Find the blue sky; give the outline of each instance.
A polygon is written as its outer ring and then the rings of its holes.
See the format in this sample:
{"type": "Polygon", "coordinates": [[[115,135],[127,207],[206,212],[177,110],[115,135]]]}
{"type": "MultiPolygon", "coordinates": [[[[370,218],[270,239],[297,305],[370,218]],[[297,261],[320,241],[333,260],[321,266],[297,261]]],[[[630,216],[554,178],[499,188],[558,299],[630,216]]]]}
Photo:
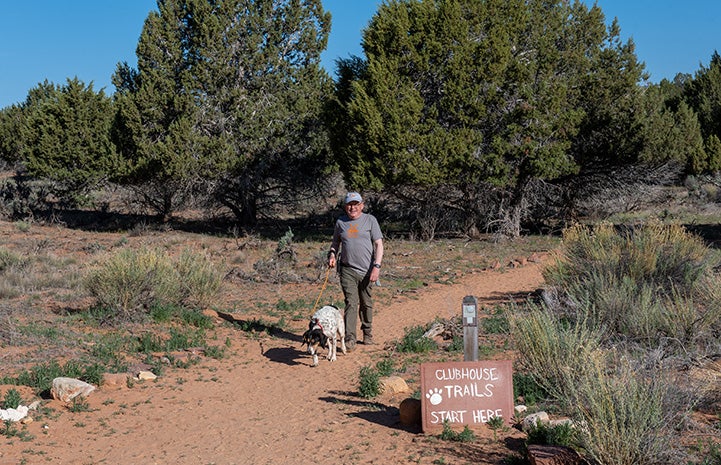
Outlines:
{"type": "MultiPolygon", "coordinates": [[[[7,2],[3,6],[0,45],[0,108],[24,101],[28,91],[45,80],[58,84],[65,84],[67,78],[77,77],[86,84],[93,82],[95,91],[104,88],[107,95],[115,92],[110,79],[118,62],[126,61],[135,66],[135,48],[147,13],[156,8],[156,0],[71,0],[26,0],[7,2]]],[[[653,82],[673,78],[678,72],[693,73],[702,65],[707,66],[714,50],[721,50],[721,0],[597,0],[609,22],[614,17],[618,18],[624,39],[631,37],[635,41],[637,58],[644,62],[653,82]]],[[[327,50],[323,55],[323,64],[333,76],[335,59],[362,54],[360,43],[361,32],[382,2],[378,0],[323,0],[324,8],[333,14],[333,26],[327,50]]]]}

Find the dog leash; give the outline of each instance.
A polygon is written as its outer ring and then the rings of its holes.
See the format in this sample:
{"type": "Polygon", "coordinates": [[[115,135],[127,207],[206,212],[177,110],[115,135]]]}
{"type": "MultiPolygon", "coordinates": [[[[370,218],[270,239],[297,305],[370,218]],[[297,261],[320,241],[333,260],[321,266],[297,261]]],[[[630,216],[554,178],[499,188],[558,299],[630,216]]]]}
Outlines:
{"type": "Polygon", "coordinates": [[[327,284],[329,278],[330,268],[331,267],[327,267],[324,284],[323,285],[321,289],[317,299],[314,305],[312,310],[315,311],[321,298],[323,292],[327,284]]]}

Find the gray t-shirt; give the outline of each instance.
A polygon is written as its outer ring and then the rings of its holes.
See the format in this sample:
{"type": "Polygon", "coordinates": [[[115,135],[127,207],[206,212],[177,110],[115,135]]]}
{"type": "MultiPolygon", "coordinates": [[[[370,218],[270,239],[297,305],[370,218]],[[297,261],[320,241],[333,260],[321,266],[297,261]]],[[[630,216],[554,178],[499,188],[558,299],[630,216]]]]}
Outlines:
{"type": "Polygon", "coordinates": [[[339,251],[339,260],[342,266],[347,266],[364,276],[368,273],[372,266],[374,258],[373,253],[373,243],[383,237],[377,219],[371,214],[362,213],[358,219],[352,220],[345,214],[338,218],[336,222],[332,242],[332,248],[339,251]]]}

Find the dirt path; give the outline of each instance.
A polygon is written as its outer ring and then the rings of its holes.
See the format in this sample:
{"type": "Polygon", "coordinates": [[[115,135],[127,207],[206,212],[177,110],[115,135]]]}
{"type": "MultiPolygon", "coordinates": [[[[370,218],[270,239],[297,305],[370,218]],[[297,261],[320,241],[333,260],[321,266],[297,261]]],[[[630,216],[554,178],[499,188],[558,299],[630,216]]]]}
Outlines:
{"type": "Polygon", "coordinates": [[[300,324],[290,332],[276,337],[251,337],[228,328],[232,343],[226,357],[220,360],[205,359],[198,365],[186,370],[173,370],[157,380],[118,390],[98,390],[88,398],[92,411],[71,413],[54,401],[47,404],[57,412],[57,417],[43,424],[36,422],[28,425],[29,440],[3,438],[0,450],[0,464],[178,464],[310,464],[327,463],[388,464],[477,463],[500,464],[509,451],[505,443],[488,439],[466,446],[436,440],[399,424],[397,406],[404,397],[366,400],[356,396],[359,369],[381,358],[386,342],[401,337],[407,327],[458,314],[464,295],[475,295],[484,306],[507,300],[509,295],[533,292],[542,282],[540,263],[530,263],[520,268],[475,273],[456,285],[431,285],[413,298],[399,298],[379,310],[374,321],[376,346],[362,347],[331,364],[322,358],[319,367],[310,368],[310,358],[301,351],[299,334],[304,330],[300,324]]]}

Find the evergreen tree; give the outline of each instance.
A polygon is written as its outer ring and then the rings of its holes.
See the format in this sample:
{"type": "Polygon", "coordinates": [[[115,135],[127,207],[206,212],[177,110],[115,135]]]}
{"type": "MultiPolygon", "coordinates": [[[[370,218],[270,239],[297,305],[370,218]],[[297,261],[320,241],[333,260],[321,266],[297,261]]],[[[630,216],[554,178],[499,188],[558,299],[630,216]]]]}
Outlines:
{"type": "Polygon", "coordinates": [[[167,0],[158,2],[159,12],[152,12],[146,21],[137,50],[138,70],[120,64],[114,78],[121,96],[116,139],[134,168],[125,179],[130,182],[151,184],[157,189],[167,185],[165,207],[174,209],[172,195],[181,192],[193,193],[201,190],[232,211],[242,225],[253,225],[261,212],[311,189],[328,163],[327,137],[321,119],[322,109],[331,81],[320,66],[320,55],[326,44],[331,19],[322,9],[320,0],[167,0]]]}
{"type": "Polygon", "coordinates": [[[22,147],[21,156],[29,175],[39,179],[48,180],[54,182],[56,195],[73,205],[91,190],[102,184],[118,166],[115,149],[109,138],[112,118],[112,101],[102,91],[94,92],[92,83],[87,86],[78,79],[69,79],[65,86],[42,85],[35,91],[31,91],[25,105],[20,137],[22,147]]]}
{"type": "Polygon", "coordinates": [[[693,111],[697,114],[701,132],[705,146],[709,151],[706,163],[696,166],[694,172],[698,173],[701,169],[705,171],[714,171],[718,169],[719,164],[718,141],[721,137],[721,56],[715,51],[712,56],[708,67],[701,66],[700,70],[696,72],[694,77],[684,88],[684,99],[693,111]]]}
{"type": "MultiPolygon", "coordinates": [[[[619,42],[617,28],[606,29],[602,12],[596,7],[589,9],[580,2],[548,2],[541,0],[392,0],[384,3],[363,33],[363,46],[367,61],[362,65],[341,61],[339,83],[336,90],[336,112],[345,113],[344,123],[334,127],[333,141],[341,168],[351,186],[364,188],[427,192],[450,186],[462,193],[449,205],[477,218],[486,207],[478,189],[495,192],[495,221],[505,235],[518,236],[532,183],[577,173],[581,168],[586,151],[572,150],[581,130],[590,135],[587,143],[613,145],[605,140],[616,133],[599,131],[604,121],[623,122],[620,113],[630,117],[634,89],[642,68],[633,57],[633,46],[619,42]],[[605,85],[590,99],[586,94],[596,84],[605,85]],[[596,106],[615,103],[607,115],[596,106]]],[[[598,148],[593,157],[609,156],[609,150],[598,148]]]]}

